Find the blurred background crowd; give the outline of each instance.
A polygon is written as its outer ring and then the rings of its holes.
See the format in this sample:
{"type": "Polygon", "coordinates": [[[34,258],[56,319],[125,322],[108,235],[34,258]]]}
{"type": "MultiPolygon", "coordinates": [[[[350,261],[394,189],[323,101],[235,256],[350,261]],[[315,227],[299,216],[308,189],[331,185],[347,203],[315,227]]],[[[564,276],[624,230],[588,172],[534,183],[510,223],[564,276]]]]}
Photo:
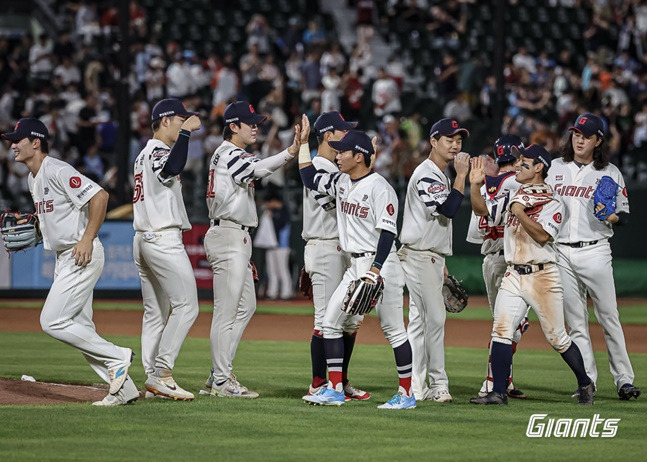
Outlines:
{"type": "MultiPolygon", "coordinates": [[[[379,154],[375,168],[402,191],[412,170],[429,154],[428,129],[440,117],[455,117],[472,132],[465,149],[473,155],[488,151],[499,132],[519,134],[527,143],[540,143],[555,152],[565,131],[579,113],[587,111],[601,115],[606,123],[612,161],[622,169],[628,184],[647,184],[647,2],[643,0],[241,0],[232,3],[222,0],[125,0],[129,10],[127,75],[123,76],[123,30],[119,26],[118,0],[43,0],[19,2],[0,0],[0,130],[9,131],[20,117],[33,116],[44,120],[52,135],[50,155],[66,160],[112,192],[109,209],[120,207],[128,196],[119,180],[119,165],[130,165],[150,135],[150,110],[156,101],[167,96],[181,97],[188,108],[201,112],[204,127],[191,137],[189,159],[183,180],[188,211],[195,222],[208,220],[204,196],[208,158],[222,141],[222,113],[229,102],[243,98],[268,117],[257,144],[249,148],[261,156],[273,155],[290,143],[292,125],[304,111],[313,123],[320,112],[334,110],[379,136],[379,154]],[[129,107],[128,153],[117,147],[121,107],[129,107]],[[498,95],[493,60],[497,51],[503,51],[504,95],[498,95]],[[505,7],[503,50],[497,50],[495,18],[497,5],[505,7]],[[118,82],[126,82],[128,106],[120,105],[115,89],[118,82]],[[23,10],[37,11],[40,23],[21,24],[23,10]],[[504,112],[495,115],[494,100],[504,97],[504,112]]],[[[0,146],[0,209],[31,209],[24,165],[15,163],[7,142],[0,146]]],[[[294,214],[299,213],[300,182],[295,162],[263,181],[266,196],[279,190],[294,214]]]]}

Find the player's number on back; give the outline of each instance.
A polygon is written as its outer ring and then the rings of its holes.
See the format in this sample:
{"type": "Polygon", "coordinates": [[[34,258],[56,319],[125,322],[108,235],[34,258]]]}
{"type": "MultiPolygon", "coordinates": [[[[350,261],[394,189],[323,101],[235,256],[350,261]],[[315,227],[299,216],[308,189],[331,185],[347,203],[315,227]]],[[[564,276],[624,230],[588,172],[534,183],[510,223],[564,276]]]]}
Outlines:
{"type": "Polygon", "coordinates": [[[141,200],[144,201],[143,178],[143,173],[139,173],[134,176],[134,179],[133,204],[141,200]]]}

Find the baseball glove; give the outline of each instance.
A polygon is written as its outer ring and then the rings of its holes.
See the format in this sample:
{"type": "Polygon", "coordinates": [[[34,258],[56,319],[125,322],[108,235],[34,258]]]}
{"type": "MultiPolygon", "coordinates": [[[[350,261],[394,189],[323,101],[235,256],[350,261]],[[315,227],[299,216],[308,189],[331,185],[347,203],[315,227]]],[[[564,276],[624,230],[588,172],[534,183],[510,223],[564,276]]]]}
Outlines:
{"type": "Polygon", "coordinates": [[[13,212],[6,212],[1,215],[1,225],[0,232],[5,248],[9,251],[17,251],[36,246],[42,241],[42,237],[37,216],[29,213],[13,212]]]}
{"type": "Polygon", "coordinates": [[[547,203],[554,199],[552,188],[548,185],[525,185],[520,187],[516,194],[509,203],[510,209],[514,203],[519,203],[523,205],[525,209],[531,209],[547,203]]]}
{"type": "Polygon", "coordinates": [[[312,282],[310,278],[308,273],[306,272],[305,267],[302,267],[300,274],[299,283],[299,289],[308,299],[312,299],[313,297],[312,282]]]}
{"type": "Polygon", "coordinates": [[[604,208],[593,214],[601,221],[604,221],[607,217],[616,212],[616,197],[619,186],[611,177],[606,175],[602,177],[594,193],[594,208],[599,203],[603,204],[604,208]]]}
{"type": "Polygon", "coordinates": [[[442,287],[442,292],[446,311],[453,313],[459,313],[467,306],[468,300],[468,296],[465,290],[460,283],[454,276],[448,275],[442,287]]]}
{"type": "Polygon", "coordinates": [[[363,277],[350,283],[345,297],[342,304],[342,311],[352,315],[364,315],[369,313],[377,304],[382,295],[384,288],[384,281],[382,277],[375,273],[368,271],[363,277]]]}

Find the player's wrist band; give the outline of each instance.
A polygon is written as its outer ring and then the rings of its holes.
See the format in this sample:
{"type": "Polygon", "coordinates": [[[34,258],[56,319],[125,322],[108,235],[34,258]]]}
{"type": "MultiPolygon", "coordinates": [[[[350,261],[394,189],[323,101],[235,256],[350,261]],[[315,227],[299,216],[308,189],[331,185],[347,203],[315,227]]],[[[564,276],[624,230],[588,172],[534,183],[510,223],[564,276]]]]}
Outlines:
{"type": "Polygon", "coordinates": [[[383,265],[382,264],[377,262],[378,261],[373,261],[371,265],[371,266],[376,268],[381,271],[383,265]]]}
{"type": "Polygon", "coordinates": [[[180,129],[179,135],[182,135],[190,138],[191,134],[192,133],[188,130],[184,129],[180,129]]]}
{"type": "Polygon", "coordinates": [[[308,143],[303,143],[300,147],[298,155],[298,160],[299,164],[311,163],[312,161],[310,154],[309,146],[308,143]]]}

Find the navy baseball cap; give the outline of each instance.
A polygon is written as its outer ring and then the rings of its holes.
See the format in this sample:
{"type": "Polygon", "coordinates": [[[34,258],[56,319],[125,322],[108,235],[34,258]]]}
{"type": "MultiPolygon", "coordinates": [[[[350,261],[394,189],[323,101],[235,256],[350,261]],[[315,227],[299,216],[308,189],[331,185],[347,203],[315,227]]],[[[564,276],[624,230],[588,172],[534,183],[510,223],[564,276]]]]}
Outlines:
{"type": "Polygon", "coordinates": [[[21,118],[16,124],[13,132],[2,134],[2,137],[7,140],[14,141],[19,141],[28,137],[33,137],[45,140],[49,139],[49,132],[43,122],[35,118],[21,118]]]}
{"type": "Polygon", "coordinates": [[[446,136],[450,137],[460,133],[463,138],[469,137],[469,132],[467,129],[460,127],[458,121],[449,118],[445,118],[438,121],[433,125],[430,131],[430,137],[435,137],[439,138],[442,136],[446,136]]]}
{"type": "Polygon", "coordinates": [[[514,161],[517,158],[512,154],[511,150],[513,146],[523,150],[524,144],[519,136],[515,135],[503,135],[497,139],[494,144],[494,154],[496,163],[499,164],[506,162],[514,161]]]}
{"type": "Polygon", "coordinates": [[[535,144],[528,145],[530,146],[520,148],[516,146],[512,146],[511,151],[516,158],[522,155],[526,158],[536,159],[543,163],[548,171],[549,167],[550,168],[552,160],[551,154],[543,147],[535,144]]]}
{"type": "Polygon", "coordinates": [[[153,108],[151,116],[152,120],[153,121],[159,120],[165,117],[179,116],[188,117],[199,114],[196,112],[192,112],[187,110],[182,101],[176,98],[169,98],[159,101],[153,108]]]}
{"type": "Polygon", "coordinates": [[[330,141],[329,144],[332,148],[340,152],[351,150],[356,153],[361,153],[367,156],[371,156],[374,152],[373,146],[370,137],[363,132],[355,130],[349,130],[340,141],[330,141]]]}
{"type": "Polygon", "coordinates": [[[338,111],[323,112],[316,120],[314,124],[314,128],[317,136],[322,136],[325,132],[337,130],[343,131],[347,131],[356,127],[357,122],[345,121],[342,115],[338,111]]]}
{"type": "Polygon", "coordinates": [[[241,122],[250,125],[261,124],[267,117],[256,113],[253,107],[249,102],[243,101],[236,101],[227,106],[224,113],[225,123],[239,123],[241,122]]]}
{"type": "Polygon", "coordinates": [[[589,113],[584,113],[579,115],[575,122],[574,126],[570,127],[569,130],[578,132],[582,134],[587,137],[589,137],[596,134],[599,138],[604,139],[604,126],[602,120],[597,116],[593,114],[589,113]]]}

